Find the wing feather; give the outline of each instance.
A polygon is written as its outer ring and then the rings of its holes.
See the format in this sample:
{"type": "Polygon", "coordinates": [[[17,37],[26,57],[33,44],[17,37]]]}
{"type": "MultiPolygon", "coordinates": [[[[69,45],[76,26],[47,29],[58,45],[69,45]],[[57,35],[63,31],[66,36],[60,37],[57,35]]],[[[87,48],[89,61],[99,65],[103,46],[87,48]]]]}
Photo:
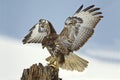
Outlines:
{"type": "Polygon", "coordinates": [[[87,28],[83,27],[80,27],[79,30],[79,32],[75,39],[75,40],[72,45],[72,49],[71,47],[72,50],[77,50],[84,45],[87,41],[92,35],[94,32],[94,30],[92,29],[87,28]]]}
{"type": "Polygon", "coordinates": [[[72,45],[66,46],[66,47],[70,49],[72,51],[77,50],[84,45],[93,34],[94,33],[94,29],[99,21],[102,20],[100,19],[104,17],[100,14],[102,14],[102,12],[97,11],[101,9],[94,6],[96,5],[92,5],[82,10],[82,6],[83,7],[82,5],[75,13],[72,17],[68,17],[66,21],[65,22],[65,27],[62,32],[60,33],[65,35],[59,35],[62,37],[67,37],[60,42],[65,42],[65,41],[70,43],[72,45]],[[69,31],[67,33],[65,32],[64,31],[65,28],[69,31]]]}
{"type": "Polygon", "coordinates": [[[79,26],[79,31],[78,35],[77,35],[75,40],[74,41],[71,49],[73,50],[77,50],[84,45],[93,34],[94,33],[94,29],[97,24],[101,19],[102,18],[104,17],[100,15],[103,13],[101,12],[97,11],[101,9],[100,8],[96,8],[96,6],[94,9],[94,5],[92,5],[88,7],[84,9],[82,9],[84,10],[72,16],[80,18],[83,20],[83,23],[79,24],[82,26],[80,28],[79,26]]]}
{"type": "Polygon", "coordinates": [[[45,37],[50,34],[50,28],[48,24],[48,27],[44,27],[40,26],[39,22],[38,24],[37,24],[30,29],[29,32],[30,30],[29,34],[25,36],[23,40],[23,44],[28,43],[41,43],[44,38],[45,37]]]}
{"type": "Polygon", "coordinates": [[[83,11],[87,11],[94,7],[96,5],[92,5],[88,7],[83,10],[83,11]]]}

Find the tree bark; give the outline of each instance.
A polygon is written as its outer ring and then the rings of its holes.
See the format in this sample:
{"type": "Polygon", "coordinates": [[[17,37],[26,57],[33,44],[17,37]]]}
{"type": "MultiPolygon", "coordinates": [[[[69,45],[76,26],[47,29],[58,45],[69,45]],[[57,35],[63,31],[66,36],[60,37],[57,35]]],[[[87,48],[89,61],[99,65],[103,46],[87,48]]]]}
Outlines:
{"type": "Polygon", "coordinates": [[[40,62],[37,66],[37,64],[33,64],[29,69],[24,69],[23,72],[21,79],[22,80],[63,80],[59,78],[58,75],[59,70],[54,68],[55,67],[49,66],[49,65],[44,67],[40,62]]]}

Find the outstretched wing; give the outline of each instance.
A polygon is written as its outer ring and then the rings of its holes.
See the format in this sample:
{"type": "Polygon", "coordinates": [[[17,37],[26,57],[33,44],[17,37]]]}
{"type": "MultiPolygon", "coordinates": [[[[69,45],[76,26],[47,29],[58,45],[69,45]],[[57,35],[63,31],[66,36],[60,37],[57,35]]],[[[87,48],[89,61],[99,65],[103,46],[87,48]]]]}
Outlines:
{"type": "Polygon", "coordinates": [[[23,44],[28,43],[42,43],[43,39],[47,36],[51,34],[53,32],[55,32],[56,33],[52,25],[48,20],[42,19],[38,21],[40,22],[38,23],[32,27],[29,31],[31,31],[24,37],[23,42],[23,44]]]}
{"type": "Polygon", "coordinates": [[[96,11],[100,9],[101,8],[95,8],[94,5],[92,5],[82,10],[83,6],[83,4],[75,13],[72,17],[68,17],[65,22],[65,26],[63,30],[60,35],[61,41],[62,45],[68,48],[72,51],[77,50],[84,45],[89,38],[93,35],[94,31],[94,29],[97,24],[101,19],[102,18],[104,17],[100,15],[103,13],[96,11]]]}

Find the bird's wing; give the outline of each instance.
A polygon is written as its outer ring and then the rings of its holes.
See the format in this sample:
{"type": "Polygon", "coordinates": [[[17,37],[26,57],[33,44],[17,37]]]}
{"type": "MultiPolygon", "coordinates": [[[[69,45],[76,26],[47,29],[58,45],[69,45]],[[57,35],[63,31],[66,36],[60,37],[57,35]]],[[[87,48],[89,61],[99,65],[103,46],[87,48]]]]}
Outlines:
{"type": "Polygon", "coordinates": [[[95,5],[92,5],[82,10],[83,6],[83,4],[75,13],[72,17],[68,17],[65,22],[65,26],[63,30],[60,35],[61,41],[61,42],[64,46],[69,48],[72,51],[77,50],[84,45],[89,38],[93,35],[94,31],[94,29],[97,24],[101,19],[102,18],[104,17],[100,15],[102,14],[102,13],[96,10],[98,10],[101,8],[97,8],[93,6],[95,5]]]}
{"type": "Polygon", "coordinates": [[[29,31],[31,31],[24,37],[23,42],[23,44],[28,43],[42,43],[43,39],[50,34],[52,30],[51,31],[51,27],[53,29],[52,27],[54,26],[48,24],[51,24],[49,23],[45,24],[45,23],[40,22],[38,23],[32,27],[29,31]]]}

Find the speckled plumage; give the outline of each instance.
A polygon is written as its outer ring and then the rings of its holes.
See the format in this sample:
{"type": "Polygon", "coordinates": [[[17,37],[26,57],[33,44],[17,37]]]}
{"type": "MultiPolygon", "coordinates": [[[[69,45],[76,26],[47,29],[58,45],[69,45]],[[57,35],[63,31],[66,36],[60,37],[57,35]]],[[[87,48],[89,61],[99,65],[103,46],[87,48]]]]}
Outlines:
{"type": "Polygon", "coordinates": [[[72,17],[68,17],[65,22],[65,25],[63,29],[60,34],[57,34],[54,28],[51,23],[47,20],[43,19],[39,20],[39,22],[31,28],[29,34],[24,37],[23,42],[24,44],[29,43],[41,43],[43,47],[46,47],[51,55],[51,56],[45,59],[49,62],[50,62],[50,65],[53,65],[58,64],[56,65],[64,69],[71,70],[83,71],[88,64],[88,61],[81,58],[72,52],[78,50],[88,41],[88,40],[93,34],[94,33],[94,29],[99,21],[100,21],[102,17],[103,19],[102,12],[99,12],[100,8],[97,8],[92,5],[82,10],[83,6],[83,4],[74,14],[72,17]]]}

